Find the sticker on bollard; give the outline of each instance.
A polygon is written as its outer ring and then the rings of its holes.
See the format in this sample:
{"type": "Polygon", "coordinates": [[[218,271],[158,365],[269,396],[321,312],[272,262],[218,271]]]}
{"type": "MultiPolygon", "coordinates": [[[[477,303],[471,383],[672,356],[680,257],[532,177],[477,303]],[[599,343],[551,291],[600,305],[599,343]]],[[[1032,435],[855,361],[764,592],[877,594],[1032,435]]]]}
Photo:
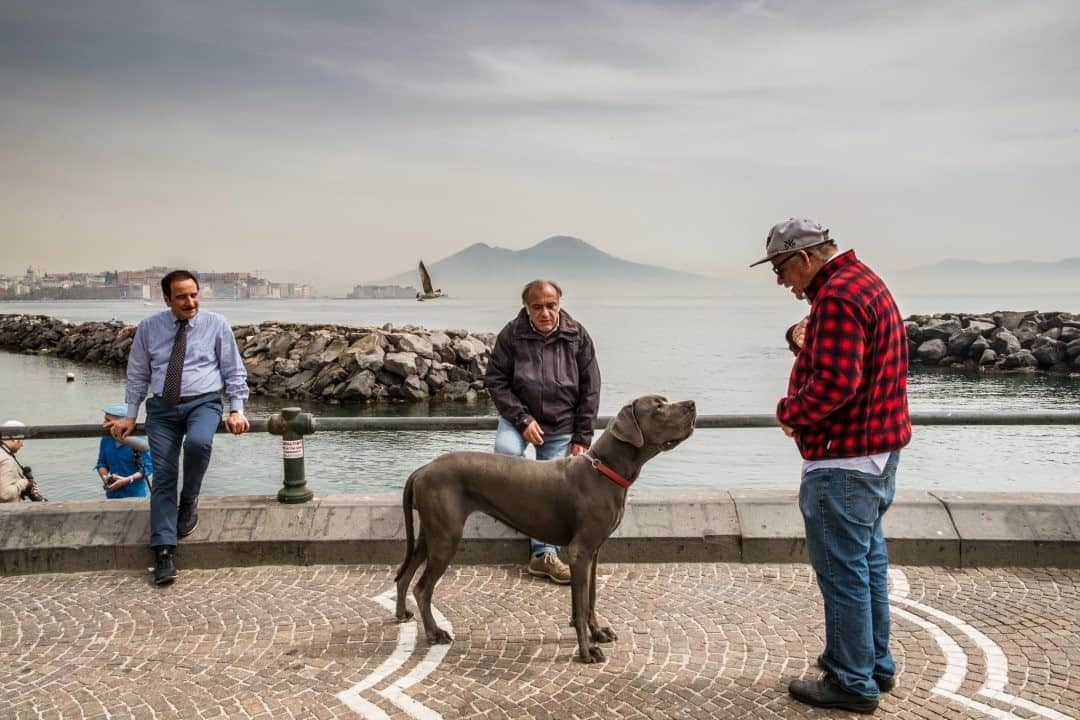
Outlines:
{"type": "Polygon", "coordinates": [[[296,459],[304,457],[303,446],[303,440],[283,440],[282,442],[283,458],[288,459],[296,459]]]}

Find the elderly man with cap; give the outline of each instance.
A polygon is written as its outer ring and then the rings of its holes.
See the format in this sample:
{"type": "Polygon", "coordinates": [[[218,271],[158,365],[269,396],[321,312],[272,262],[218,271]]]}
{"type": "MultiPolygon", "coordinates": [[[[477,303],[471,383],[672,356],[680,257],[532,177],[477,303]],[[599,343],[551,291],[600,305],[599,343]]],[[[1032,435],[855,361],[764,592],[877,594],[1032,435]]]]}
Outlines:
{"type": "Polygon", "coordinates": [[[38,489],[30,468],[21,464],[15,456],[24,445],[24,437],[19,430],[26,426],[18,420],[7,420],[0,427],[5,431],[0,437],[0,502],[15,502],[24,498],[33,501],[46,501],[38,489]]]}
{"type": "Polygon", "coordinates": [[[778,403],[776,416],[784,432],[794,440],[803,458],[799,504],[804,520],[807,549],[824,600],[826,645],[816,664],[826,673],[821,680],[793,680],[788,689],[793,698],[810,705],[870,714],[876,709],[880,693],[892,690],[896,669],[889,647],[890,622],[887,583],[888,557],[881,519],[893,500],[899,452],[912,438],[906,387],[908,341],[901,315],[885,283],[850,250],[840,253],[827,228],[807,218],[792,218],[774,226],[766,237],[767,256],[753,265],[769,262],[777,283],[811,304],[805,328],[788,334],[802,340],[790,377],[787,393],[778,403]]]}
{"type": "MultiPolygon", "coordinates": [[[[120,441],[110,436],[100,438],[98,459],[94,469],[103,484],[107,498],[147,497],[148,493],[148,480],[152,473],[152,462],[148,444],[144,437],[129,436],[120,441]]],[[[124,403],[104,408],[104,427],[111,428],[112,423],[127,416],[127,407],[124,403]]]]}

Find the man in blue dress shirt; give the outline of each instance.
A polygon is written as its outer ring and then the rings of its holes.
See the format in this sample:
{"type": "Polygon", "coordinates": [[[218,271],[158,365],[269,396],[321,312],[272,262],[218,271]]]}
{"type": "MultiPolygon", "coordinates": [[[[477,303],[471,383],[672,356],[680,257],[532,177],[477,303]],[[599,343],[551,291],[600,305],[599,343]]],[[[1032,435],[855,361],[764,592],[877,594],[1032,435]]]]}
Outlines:
{"type": "Polygon", "coordinates": [[[199,285],[196,276],[187,270],[174,270],[161,279],[161,288],[168,309],[140,321],[129,354],[125,395],[127,416],[110,424],[113,437],[126,438],[134,429],[140,405],[148,393],[146,424],[155,476],[151,492],[150,545],[155,553],[154,581],[158,586],[172,583],[177,575],[173,555],[177,540],[192,533],[198,524],[198,499],[202,481],[209,463],[214,436],[223,415],[222,390],[229,401],[229,413],[225,419],[226,430],[239,436],[250,428],[243,411],[248,392],[246,373],[231,327],[221,314],[199,311],[199,285]],[[183,482],[178,504],[177,497],[181,443],[183,447],[183,482]]]}

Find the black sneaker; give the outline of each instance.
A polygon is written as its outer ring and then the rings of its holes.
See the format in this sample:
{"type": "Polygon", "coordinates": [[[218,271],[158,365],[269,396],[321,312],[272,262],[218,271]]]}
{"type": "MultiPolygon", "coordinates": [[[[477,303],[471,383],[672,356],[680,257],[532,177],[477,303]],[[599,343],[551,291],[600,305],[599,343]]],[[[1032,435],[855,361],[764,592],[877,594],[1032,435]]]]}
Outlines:
{"type": "Polygon", "coordinates": [[[179,506],[177,525],[177,535],[180,539],[189,536],[198,526],[199,521],[198,514],[198,498],[189,503],[181,502],[179,506]]]}
{"type": "Polygon", "coordinates": [[[172,548],[168,547],[157,547],[155,551],[154,581],[156,585],[161,586],[170,584],[175,580],[177,573],[173,559],[172,548]]]}
{"type": "MultiPolygon", "coordinates": [[[[891,692],[895,686],[895,676],[874,675],[873,677],[878,687],[880,692],[887,693],[891,692]]],[[[816,662],[818,668],[828,673],[830,673],[823,660],[823,656],[819,655],[816,662]]]]}
{"type": "Polygon", "coordinates": [[[863,714],[873,713],[877,708],[879,701],[875,698],[869,698],[847,691],[838,684],[832,676],[827,674],[822,680],[793,680],[789,686],[789,692],[796,700],[812,706],[833,709],[838,709],[863,714]]]}

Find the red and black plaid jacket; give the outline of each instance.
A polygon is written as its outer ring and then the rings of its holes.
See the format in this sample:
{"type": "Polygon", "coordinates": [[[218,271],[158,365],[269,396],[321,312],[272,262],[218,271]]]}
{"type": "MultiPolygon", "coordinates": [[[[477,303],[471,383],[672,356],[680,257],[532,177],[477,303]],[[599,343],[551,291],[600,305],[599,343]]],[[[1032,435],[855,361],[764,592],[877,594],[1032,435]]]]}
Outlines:
{"type": "Polygon", "coordinates": [[[809,460],[865,456],[900,449],[910,441],[911,429],[907,397],[908,340],[902,318],[894,300],[884,282],[849,250],[831,260],[819,271],[805,291],[812,305],[802,350],[797,357],[789,379],[788,395],[778,403],[777,419],[794,429],[802,458],[809,460]]]}

